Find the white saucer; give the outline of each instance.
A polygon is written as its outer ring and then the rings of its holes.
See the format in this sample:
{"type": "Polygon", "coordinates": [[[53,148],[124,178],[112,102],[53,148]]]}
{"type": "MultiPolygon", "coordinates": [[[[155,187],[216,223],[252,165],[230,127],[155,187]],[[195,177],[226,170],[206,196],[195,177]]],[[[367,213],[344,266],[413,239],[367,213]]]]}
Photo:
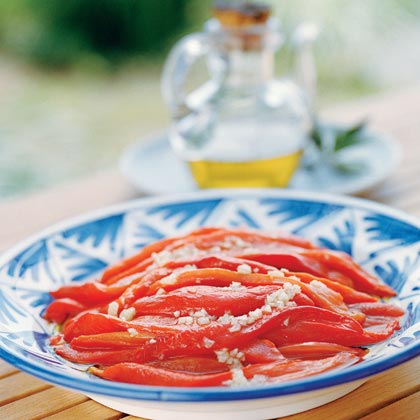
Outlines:
{"type": "MultiPolygon", "coordinates": [[[[400,161],[401,153],[400,147],[393,140],[379,134],[370,132],[363,144],[349,148],[346,152],[345,161],[356,161],[362,165],[363,169],[355,172],[347,173],[339,172],[328,166],[321,166],[311,170],[300,168],[295,174],[288,188],[310,191],[318,191],[343,194],[356,194],[368,190],[382,181],[395,170],[400,161]]],[[[122,155],[119,163],[121,172],[135,187],[143,192],[151,194],[163,194],[195,191],[197,188],[186,164],[177,157],[172,150],[164,133],[147,139],[142,139],[126,148],[122,155]]]]}

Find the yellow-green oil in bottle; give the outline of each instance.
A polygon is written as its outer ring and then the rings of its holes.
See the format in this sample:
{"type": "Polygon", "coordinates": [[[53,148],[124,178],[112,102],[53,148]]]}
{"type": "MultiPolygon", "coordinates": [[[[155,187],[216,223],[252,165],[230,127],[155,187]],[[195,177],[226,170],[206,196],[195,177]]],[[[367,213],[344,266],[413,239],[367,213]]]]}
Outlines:
{"type": "Polygon", "coordinates": [[[188,162],[192,174],[197,184],[201,188],[251,187],[286,187],[289,183],[293,174],[297,170],[302,152],[299,150],[292,153],[272,158],[248,161],[222,161],[202,160],[192,161],[188,162]]]}

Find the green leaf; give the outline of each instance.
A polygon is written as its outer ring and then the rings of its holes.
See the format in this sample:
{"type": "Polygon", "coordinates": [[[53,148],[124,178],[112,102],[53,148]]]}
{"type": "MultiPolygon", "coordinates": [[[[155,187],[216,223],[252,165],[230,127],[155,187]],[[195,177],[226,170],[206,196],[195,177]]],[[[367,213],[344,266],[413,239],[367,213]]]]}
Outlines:
{"type": "Polygon", "coordinates": [[[353,145],[358,144],[364,140],[363,133],[365,128],[367,124],[367,120],[365,120],[347,129],[342,129],[337,130],[335,137],[334,150],[336,152],[345,148],[353,145]]]}

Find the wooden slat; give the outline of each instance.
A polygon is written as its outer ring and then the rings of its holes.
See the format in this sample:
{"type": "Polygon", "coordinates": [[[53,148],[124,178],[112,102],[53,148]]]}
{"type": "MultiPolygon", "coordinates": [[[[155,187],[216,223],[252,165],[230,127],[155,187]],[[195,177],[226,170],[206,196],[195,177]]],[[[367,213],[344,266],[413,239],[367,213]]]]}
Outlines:
{"type": "Polygon", "coordinates": [[[403,420],[420,419],[420,391],[407,397],[397,401],[390,405],[379,410],[364,417],[359,420],[375,420],[382,419],[403,420]]]}
{"type": "MultiPolygon", "coordinates": [[[[86,396],[55,387],[52,387],[48,389],[0,407],[0,418],[10,420],[28,420],[43,419],[48,416],[62,411],[88,400],[86,396]]],[[[66,417],[60,417],[64,419],[66,417]]]]}
{"type": "Polygon", "coordinates": [[[119,419],[125,415],[120,412],[104,406],[92,400],[89,400],[79,404],[55,414],[44,418],[47,420],[52,420],[75,419],[102,420],[114,420],[119,419]]]}
{"type": "Polygon", "coordinates": [[[10,375],[18,372],[18,370],[6,362],[4,360],[0,359],[0,379],[10,375]]]}
{"type": "Polygon", "coordinates": [[[1,251],[13,245],[17,242],[36,232],[62,220],[82,213],[130,199],[140,195],[128,184],[116,168],[94,174],[88,178],[76,181],[47,190],[37,194],[31,194],[17,199],[1,202],[0,207],[0,220],[5,221],[1,224],[0,247],[1,251]]]}
{"type": "Polygon", "coordinates": [[[410,395],[420,390],[420,374],[419,376],[420,356],[411,361],[380,374],[373,378],[351,393],[333,402],[306,412],[282,418],[285,420],[302,420],[325,419],[332,418],[335,420],[349,420],[358,419],[363,416],[378,410],[387,405],[395,401],[410,395]]]}
{"type": "Polygon", "coordinates": [[[381,201],[391,204],[395,203],[396,205],[400,204],[399,200],[402,198],[412,196],[418,196],[420,191],[420,169],[419,172],[411,174],[408,179],[403,179],[399,178],[388,183],[381,188],[376,191],[370,192],[369,197],[381,201]]]}
{"type": "Polygon", "coordinates": [[[52,386],[40,380],[30,376],[24,373],[18,372],[18,373],[8,376],[0,380],[0,406],[8,403],[49,388],[52,386]]]}

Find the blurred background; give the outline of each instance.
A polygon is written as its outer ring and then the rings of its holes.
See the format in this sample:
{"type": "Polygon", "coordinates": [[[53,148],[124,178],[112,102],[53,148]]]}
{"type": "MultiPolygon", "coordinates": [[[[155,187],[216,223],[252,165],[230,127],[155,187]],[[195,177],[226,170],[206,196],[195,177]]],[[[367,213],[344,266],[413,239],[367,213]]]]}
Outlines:
{"type": "MultiPolygon", "coordinates": [[[[140,138],[165,128],[168,123],[168,114],[160,95],[160,77],[164,59],[175,42],[185,34],[201,29],[204,21],[210,18],[210,0],[0,0],[0,199],[5,199],[62,183],[89,173],[115,166],[124,147],[140,138]]],[[[271,4],[275,15],[281,19],[287,36],[299,22],[309,20],[318,24],[322,29],[315,50],[319,76],[318,101],[323,107],[365,95],[394,89],[420,80],[420,0],[274,0],[264,2],[271,4]]],[[[278,74],[284,72],[285,57],[279,53],[278,74]]]]}

